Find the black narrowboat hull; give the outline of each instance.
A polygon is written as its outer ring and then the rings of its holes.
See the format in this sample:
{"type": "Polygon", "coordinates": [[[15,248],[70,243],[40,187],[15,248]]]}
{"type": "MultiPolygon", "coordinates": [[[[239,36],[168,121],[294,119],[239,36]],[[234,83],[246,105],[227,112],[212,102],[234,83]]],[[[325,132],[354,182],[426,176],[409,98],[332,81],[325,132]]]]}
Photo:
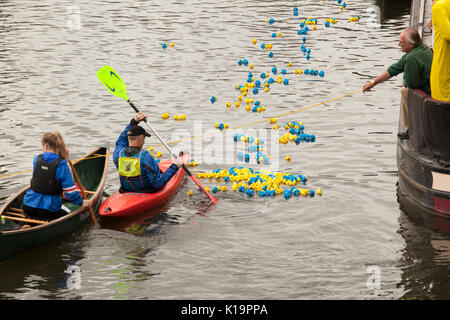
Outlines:
{"type": "Polygon", "coordinates": [[[450,103],[434,100],[419,90],[409,89],[408,100],[408,107],[409,139],[398,139],[397,150],[398,182],[398,200],[404,212],[427,227],[444,232],[450,232],[450,103]]]}

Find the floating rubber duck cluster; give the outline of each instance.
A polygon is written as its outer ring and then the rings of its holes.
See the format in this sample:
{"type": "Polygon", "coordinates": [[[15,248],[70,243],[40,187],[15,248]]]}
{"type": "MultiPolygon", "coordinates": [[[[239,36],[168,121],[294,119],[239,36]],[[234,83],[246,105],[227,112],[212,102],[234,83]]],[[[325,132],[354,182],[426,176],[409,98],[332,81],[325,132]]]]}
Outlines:
{"type": "Polygon", "coordinates": [[[186,119],[186,115],[184,114],[180,115],[175,115],[174,118],[175,121],[185,121],[186,119]]]}
{"type": "Polygon", "coordinates": [[[307,69],[306,68],[303,72],[305,75],[318,76],[323,78],[325,76],[325,72],[323,71],[316,70],[312,69],[311,70],[307,69]]]}
{"type": "Polygon", "coordinates": [[[156,155],[152,152],[151,151],[153,151],[153,148],[149,148],[148,150],[150,151],[150,154],[153,158],[156,158],[156,162],[159,163],[160,163],[161,159],[162,155],[163,156],[162,152],[157,152],[156,155]]]}
{"type": "Polygon", "coordinates": [[[337,0],[337,2],[340,6],[341,4],[340,9],[342,11],[346,8],[347,4],[341,0],[337,0]]]}
{"type": "MultiPolygon", "coordinates": [[[[216,183],[226,183],[206,190],[216,193],[220,191],[225,192],[229,190],[227,185],[231,183],[231,189],[235,192],[245,193],[249,197],[253,197],[257,196],[262,198],[271,197],[275,197],[279,195],[283,196],[286,200],[294,196],[314,197],[316,194],[322,196],[322,191],[319,187],[317,190],[298,187],[307,183],[308,177],[300,174],[296,175],[289,173],[278,172],[274,173],[269,171],[258,171],[251,168],[239,167],[233,167],[229,169],[217,169],[210,172],[198,173],[197,176],[198,179],[208,179],[211,183],[214,178],[216,183]]],[[[192,195],[192,190],[188,194],[192,195]]]]}
{"type": "Polygon", "coordinates": [[[162,119],[165,120],[169,119],[170,117],[169,113],[163,113],[161,116],[162,119]]]}
{"type": "MultiPolygon", "coordinates": [[[[317,140],[314,134],[309,135],[304,133],[304,126],[302,122],[299,123],[294,121],[293,122],[289,122],[284,125],[285,131],[289,131],[281,137],[279,139],[279,143],[282,144],[288,144],[289,142],[294,143],[298,145],[302,142],[313,143],[317,140]]],[[[290,157],[289,159],[285,159],[290,162],[290,157]]]]}
{"type": "Polygon", "coordinates": [[[329,28],[331,25],[331,24],[335,25],[337,23],[337,19],[333,18],[329,18],[327,19],[326,19],[325,23],[325,27],[329,28]]]}
{"type": "Polygon", "coordinates": [[[225,130],[229,128],[229,125],[226,123],[216,123],[215,126],[216,129],[221,130],[219,131],[225,130]]]}
{"type": "Polygon", "coordinates": [[[194,168],[198,166],[199,164],[199,162],[197,162],[193,159],[191,159],[187,165],[189,167],[194,168]]]}
{"type": "MultiPolygon", "coordinates": [[[[245,193],[250,197],[269,197],[281,195],[286,199],[300,195],[310,197],[323,194],[321,189],[298,188],[301,184],[305,185],[308,180],[306,176],[281,173],[269,173],[257,171],[250,168],[238,167],[228,169],[219,169],[204,173],[198,173],[197,178],[203,178],[216,179],[217,184],[223,181],[226,185],[220,185],[208,190],[214,193],[228,191],[230,182],[232,191],[245,193]]],[[[270,72],[257,72],[255,66],[246,57],[237,61],[238,66],[250,68],[243,84],[236,84],[235,88],[239,95],[236,101],[225,101],[226,109],[239,108],[245,105],[246,112],[262,113],[267,110],[260,100],[248,95],[259,95],[262,91],[269,93],[272,85],[276,83],[285,85],[289,85],[288,74],[325,77],[325,71],[312,68],[298,68],[290,72],[286,69],[273,66],[270,72]]],[[[236,134],[233,141],[246,143],[244,150],[237,153],[238,161],[250,163],[253,157],[258,164],[270,164],[270,156],[264,153],[264,141],[240,134],[236,134]]],[[[300,50],[308,62],[312,56],[312,49],[307,47],[307,36],[322,26],[329,27],[337,23],[337,19],[333,18],[323,19],[309,17],[300,19],[297,33],[301,38],[300,50]]],[[[279,139],[281,144],[294,143],[298,145],[303,142],[312,143],[316,141],[315,135],[305,134],[303,123],[292,121],[281,125],[287,132],[279,139]]],[[[258,43],[262,51],[270,58],[274,58],[275,54],[273,50],[278,39],[284,36],[279,30],[271,30],[269,34],[273,42],[261,41],[255,38],[250,41],[255,47],[258,43]]],[[[217,122],[214,127],[221,131],[230,128],[226,122],[217,122]]],[[[278,118],[269,118],[269,122],[275,130],[279,129],[278,118]]],[[[328,0],[336,2],[342,11],[348,5],[342,0],[328,0]]],[[[266,23],[272,28],[276,25],[276,19],[267,17],[266,23]]],[[[352,16],[349,22],[356,22],[360,21],[360,16],[352,16]]],[[[293,8],[294,17],[299,17],[299,8],[293,8]]],[[[213,104],[219,100],[216,96],[211,96],[210,101],[213,104]]],[[[291,161],[291,157],[287,155],[284,160],[291,161]]],[[[294,67],[290,61],[287,67],[294,67]]],[[[190,195],[194,194],[189,190],[190,195]]]]}
{"type": "Polygon", "coordinates": [[[175,43],[173,42],[168,43],[170,44],[164,43],[162,44],[162,48],[165,49],[167,49],[169,47],[174,47],[175,45],[175,43]]]}
{"type": "MultiPolygon", "coordinates": [[[[173,119],[175,120],[173,121],[185,121],[186,119],[186,115],[184,114],[180,115],[175,115],[173,119]]],[[[161,116],[162,119],[165,120],[169,119],[170,117],[169,113],[163,113],[161,116]]]]}
{"type": "Polygon", "coordinates": [[[251,160],[251,153],[255,153],[255,159],[257,164],[262,164],[266,165],[270,164],[270,156],[262,152],[264,149],[262,145],[264,144],[264,139],[255,139],[251,136],[246,136],[242,134],[235,134],[233,138],[235,142],[244,142],[250,144],[247,148],[248,153],[238,152],[237,157],[238,161],[249,163],[251,160]]]}

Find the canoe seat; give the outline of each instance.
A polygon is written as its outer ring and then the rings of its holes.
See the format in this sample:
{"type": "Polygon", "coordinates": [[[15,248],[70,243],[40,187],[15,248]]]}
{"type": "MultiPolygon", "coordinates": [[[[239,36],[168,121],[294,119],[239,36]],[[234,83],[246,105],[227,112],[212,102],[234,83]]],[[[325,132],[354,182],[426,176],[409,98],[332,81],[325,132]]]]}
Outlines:
{"type": "Polygon", "coordinates": [[[11,220],[28,223],[37,224],[46,224],[49,222],[35,219],[29,219],[25,217],[21,217],[6,215],[9,214],[15,214],[12,212],[5,212],[5,213],[1,215],[6,219],[11,220]]]}

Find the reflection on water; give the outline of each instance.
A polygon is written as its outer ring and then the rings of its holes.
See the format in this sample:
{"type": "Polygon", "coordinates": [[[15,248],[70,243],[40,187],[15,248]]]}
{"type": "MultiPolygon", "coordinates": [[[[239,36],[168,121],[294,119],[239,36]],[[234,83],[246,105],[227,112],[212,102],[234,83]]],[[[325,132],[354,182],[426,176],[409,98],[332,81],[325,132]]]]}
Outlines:
{"type": "MultiPolygon", "coordinates": [[[[279,121],[301,121],[317,138],[317,143],[280,146],[280,171],[308,175],[310,188],[322,188],[323,197],[284,199],[249,199],[241,193],[218,193],[219,205],[208,207],[204,196],[188,178],[175,197],[155,210],[128,219],[102,220],[100,226],[88,225],[74,233],[0,263],[0,294],[2,298],[34,299],[373,299],[448,298],[449,286],[448,236],[433,232],[408,219],[399,208],[396,197],[397,170],[395,158],[401,78],[380,85],[373,93],[358,94],[297,113],[279,121]],[[381,289],[374,290],[367,287],[368,269],[375,266],[381,271],[381,289]],[[66,273],[72,265],[80,269],[80,289],[69,288],[74,275],[66,273]],[[284,161],[286,154],[291,156],[291,163],[284,161]],[[186,196],[189,190],[195,191],[192,197],[186,196]]],[[[138,106],[148,114],[156,130],[168,141],[174,140],[181,128],[193,134],[194,124],[200,122],[206,131],[219,121],[238,126],[318,103],[356,90],[403,55],[397,46],[399,31],[409,24],[409,1],[351,1],[342,13],[335,1],[304,1],[301,5],[286,1],[253,2],[247,1],[225,3],[216,0],[183,2],[172,0],[163,3],[144,1],[79,1],[71,3],[55,0],[40,4],[25,0],[0,1],[0,148],[6,151],[0,155],[0,175],[25,171],[29,173],[0,178],[0,203],[29,182],[32,159],[39,151],[42,132],[57,130],[62,133],[74,159],[104,143],[113,145],[118,135],[134,114],[125,102],[108,94],[96,77],[96,71],[106,63],[119,72],[127,84],[129,94],[138,106]],[[269,94],[257,95],[268,109],[263,115],[225,106],[226,101],[237,101],[235,85],[246,80],[249,69],[237,66],[237,61],[244,58],[255,64],[254,75],[270,71],[273,66],[288,69],[289,86],[272,86],[269,94]],[[322,19],[335,16],[339,22],[330,28],[319,25],[306,42],[313,52],[309,61],[301,54],[297,19],[291,14],[296,4],[301,14],[322,19]],[[366,25],[368,5],[379,5],[383,15],[381,30],[366,25]],[[293,68],[324,70],[326,75],[321,81],[293,74],[293,68]],[[188,115],[184,122],[160,121],[163,112],[188,115]],[[270,58],[258,47],[262,41],[274,43],[274,57],[270,58]],[[361,14],[361,24],[349,23],[348,18],[361,14]],[[175,41],[175,47],[162,50],[161,43],[175,41]],[[273,16],[277,22],[271,27],[264,20],[273,16]],[[80,25],[76,25],[76,6],[80,9],[80,25]],[[271,38],[271,32],[283,33],[281,38],[271,38]],[[213,106],[209,100],[213,94],[219,98],[213,106]],[[258,46],[251,43],[253,38],[258,39],[258,46]]],[[[111,161],[106,188],[106,194],[112,194],[120,186],[116,171],[111,161]]],[[[227,165],[205,163],[198,169],[210,171],[227,165]]],[[[216,183],[204,180],[205,185],[212,187],[216,183]]],[[[150,138],[148,144],[157,144],[156,139],[150,138]]]]}
{"type": "Polygon", "coordinates": [[[411,0],[376,0],[375,3],[380,9],[381,13],[381,17],[382,23],[386,22],[387,20],[394,19],[398,18],[400,16],[409,14],[410,9],[411,5],[411,0]]]}
{"type": "Polygon", "coordinates": [[[405,240],[406,244],[403,250],[401,261],[402,279],[399,285],[403,287],[405,292],[402,298],[407,299],[450,299],[450,289],[449,282],[450,240],[448,234],[438,233],[428,228],[418,225],[402,212],[399,220],[401,228],[400,227],[399,232],[405,240]]]}

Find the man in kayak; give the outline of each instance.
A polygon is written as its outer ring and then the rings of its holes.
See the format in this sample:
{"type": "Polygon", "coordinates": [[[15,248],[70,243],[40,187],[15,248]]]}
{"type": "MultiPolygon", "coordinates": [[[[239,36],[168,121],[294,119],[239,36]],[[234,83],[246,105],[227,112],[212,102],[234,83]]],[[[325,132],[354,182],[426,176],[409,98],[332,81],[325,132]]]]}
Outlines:
{"type": "Polygon", "coordinates": [[[393,64],[385,71],[374,80],[366,84],[362,87],[362,91],[366,92],[370,90],[376,85],[390,79],[395,76],[403,72],[403,87],[401,88],[402,100],[402,125],[406,131],[398,133],[399,138],[404,139],[408,139],[408,88],[415,89],[419,89],[429,95],[431,94],[430,83],[430,74],[433,57],[433,53],[423,42],[418,32],[413,28],[406,28],[400,33],[399,45],[404,54],[399,61],[393,64]]]}
{"type": "Polygon", "coordinates": [[[174,163],[163,173],[161,173],[158,164],[151,154],[146,150],[141,149],[145,142],[145,138],[152,136],[137,124],[148,117],[139,111],[129,123],[116,141],[116,146],[113,155],[113,160],[119,174],[121,186],[119,190],[121,193],[128,192],[139,192],[152,193],[161,189],[175,174],[180,167],[188,161],[184,156],[173,160],[174,163]]]}

